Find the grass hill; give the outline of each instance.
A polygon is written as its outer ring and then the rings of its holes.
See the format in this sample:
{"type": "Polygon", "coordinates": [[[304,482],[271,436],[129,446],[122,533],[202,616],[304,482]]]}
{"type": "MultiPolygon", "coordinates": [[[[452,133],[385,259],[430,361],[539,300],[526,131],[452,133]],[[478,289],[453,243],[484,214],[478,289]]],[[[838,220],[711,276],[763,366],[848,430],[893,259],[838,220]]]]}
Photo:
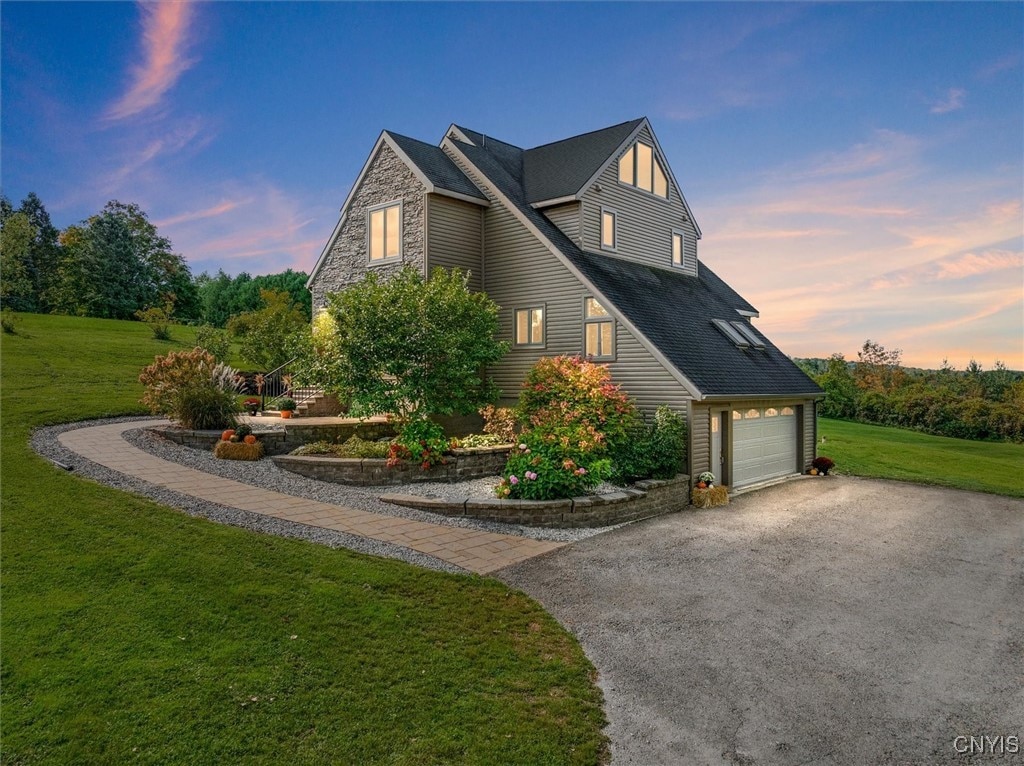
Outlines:
{"type": "Polygon", "coordinates": [[[601,694],[592,681],[594,670],[572,637],[530,599],[491,579],[433,573],[400,563],[218,525],[64,473],[33,453],[26,442],[37,425],[140,412],[138,372],[158,354],[192,345],[189,328],[173,328],[173,341],[159,341],[140,323],[21,314],[17,333],[0,339],[2,482],[3,653],[1,657],[4,763],[227,763],[270,764],[381,763],[596,763],[603,757],[601,694]]]}

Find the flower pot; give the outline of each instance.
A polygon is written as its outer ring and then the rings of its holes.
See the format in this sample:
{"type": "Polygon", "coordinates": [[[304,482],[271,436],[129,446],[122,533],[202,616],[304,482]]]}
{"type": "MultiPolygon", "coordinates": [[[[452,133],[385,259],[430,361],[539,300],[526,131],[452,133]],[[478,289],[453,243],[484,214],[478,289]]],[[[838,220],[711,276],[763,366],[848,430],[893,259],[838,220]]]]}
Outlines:
{"type": "Polygon", "coordinates": [[[293,414],[293,411],[289,410],[282,410],[280,414],[282,418],[287,419],[291,418],[293,414]]]}

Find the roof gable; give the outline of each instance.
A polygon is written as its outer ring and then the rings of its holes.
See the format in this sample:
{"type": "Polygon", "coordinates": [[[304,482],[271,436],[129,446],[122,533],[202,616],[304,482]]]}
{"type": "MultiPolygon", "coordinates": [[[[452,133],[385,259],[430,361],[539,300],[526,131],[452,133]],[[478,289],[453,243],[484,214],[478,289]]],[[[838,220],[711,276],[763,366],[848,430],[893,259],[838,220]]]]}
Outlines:
{"type": "Polygon", "coordinates": [[[420,178],[429,191],[459,198],[481,204],[487,204],[487,198],[439,147],[408,137],[385,130],[383,136],[402,159],[420,178]]]}
{"type": "Polygon", "coordinates": [[[526,150],[523,154],[523,173],[526,196],[531,204],[577,195],[635,131],[640,126],[646,122],[644,117],[613,126],[526,150]]]}

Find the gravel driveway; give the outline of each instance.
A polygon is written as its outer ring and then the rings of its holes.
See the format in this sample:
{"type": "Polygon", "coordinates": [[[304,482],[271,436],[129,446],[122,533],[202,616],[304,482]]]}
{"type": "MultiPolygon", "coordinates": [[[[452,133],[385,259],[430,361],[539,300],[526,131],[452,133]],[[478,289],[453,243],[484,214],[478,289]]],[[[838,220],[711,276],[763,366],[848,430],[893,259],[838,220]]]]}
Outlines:
{"type": "Polygon", "coordinates": [[[1024,752],[1024,500],[891,482],[828,477],[796,481],[744,495],[725,508],[680,513],[618,529],[500,572],[500,578],[532,595],[577,635],[598,670],[605,695],[614,764],[859,764],[1022,763],[1024,752]],[[956,736],[1018,737],[1019,753],[987,754],[960,755],[970,742],[956,736]]]}

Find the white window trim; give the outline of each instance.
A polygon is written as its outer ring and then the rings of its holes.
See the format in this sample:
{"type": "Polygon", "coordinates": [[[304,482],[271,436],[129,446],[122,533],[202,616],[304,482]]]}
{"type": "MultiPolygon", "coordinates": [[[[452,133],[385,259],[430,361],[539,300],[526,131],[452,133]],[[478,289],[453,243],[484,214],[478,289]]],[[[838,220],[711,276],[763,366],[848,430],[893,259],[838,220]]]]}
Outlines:
{"type": "Polygon", "coordinates": [[[670,245],[670,261],[673,268],[686,269],[686,254],[685,250],[686,234],[684,230],[674,228],[671,230],[670,245]],[[677,264],[674,259],[674,252],[673,252],[676,236],[680,237],[680,260],[677,264]]]}
{"type": "Polygon", "coordinates": [[[619,185],[627,187],[665,203],[671,202],[671,190],[673,186],[672,177],[666,169],[666,165],[659,160],[659,153],[653,143],[649,144],[641,140],[636,140],[616,159],[616,176],[619,185]],[[648,191],[636,185],[637,175],[638,152],[633,150],[633,183],[624,182],[618,172],[618,164],[631,149],[635,149],[637,144],[643,144],[651,148],[653,161],[661,165],[666,181],[666,196],[657,195],[653,190],[653,170],[652,174],[652,190],[648,191]]]}
{"type": "Polygon", "coordinates": [[[615,319],[610,313],[606,316],[600,317],[587,317],[587,300],[591,299],[596,300],[593,296],[585,296],[582,302],[583,332],[582,341],[582,351],[585,358],[592,359],[596,361],[614,361],[616,358],[617,344],[616,339],[617,331],[615,319]],[[611,350],[609,354],[605,355],[591,355],[587,354],[586,343],[587,325],[592,324],[602,324],[607,323],[611,325],[612,330],[611,335],[611,350]]]}
{"type": "MultiPolygon", "coordinates": [[[[384,264],[391,264],[401,261],[404,253],[404,220],[403,199],[399,199],[366,207],[366,243],[367,261],[370,266],[376,266],[384,264]],[[399,232],[399,251],[397,255],[375,259],[371,258],[372,224],[372,214],[377,211],[383,210],[398,206],[399,232]]],[[[387,240],[386,221],[385,213],[385,228],[384,243],[385,249],[387,240]]]]}
{"type": "Polygon", "coordinates": [[[618,250],[619,243],[618,226],[618,211],[612,207],[600,206],[599,233],[599,241],[600,249],[605,251],[614,252],[618,250]],[[612,235],[613,243],[610,247],[604,243],[604,217],[606,213],[612,215],[612,235]]]}
{"type": "Polygon", "coordinates": [[[546,343],[548,318],[546,304],[531,305],[514,307],[512,315],[513,323],[512,331],[513,343],[513,348],[522,349],[541,349],[546,348],[546,343]],[[518,337],[518,313],[525,311],[535,311],[540,309],[542,318],[541,329],[542,340],[538,343],[532,342],[520,343],[518,337]]]}

